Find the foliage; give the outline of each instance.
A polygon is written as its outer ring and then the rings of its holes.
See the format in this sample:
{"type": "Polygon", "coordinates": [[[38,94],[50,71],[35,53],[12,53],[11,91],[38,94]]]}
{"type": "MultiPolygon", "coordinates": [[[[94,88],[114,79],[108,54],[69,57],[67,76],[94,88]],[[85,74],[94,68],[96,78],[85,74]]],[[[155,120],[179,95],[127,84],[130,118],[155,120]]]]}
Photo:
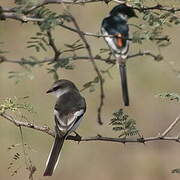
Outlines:
{"type": "Polygon", "coordinates": [[[92,81],[86,82],[83,86],[82,90],[80,91],[84,91],[85,89],[89,89],[89,92],[94,92],[95,90],[95,86],[99,81],[99,79],[97,75],[92,81]]]}
{"type": "Polygon", "coordinates": [[[136,127],[136,123],[134,119],[129,118],[129,115],[125,114],[123,111],[123,109],[121,109],[113,113],[113,116],[115,117],[112,118],[110,123],[109,124],[113,127],[112,129],[117,132],[120,133],[119,137],[123,137],[126,138],[127,136],[131,136],[138,135],[139,133],[139,131],[136,127]]]}
{"type": "Polygon", "coordinates": [[[8,147],[8,152],[10,155],[11,156],[10,161],[8,167],[8,171],[9,171],[11,176],[15,176],[19,171],[21,169],[25,167],[27,171],[28,170],[30,174],[30,175],[34,173],[36,171],[36,167],[33,165],[29,155],[32,151],[32,149],[28,144],[24,144],[23,139],[21,144],[12,144],[12,145],[8,147]],[[24,163],[24,159],[25,161],[25,166],[24,163]]]}
{"type": "Polygon", "coordinates": [[[35,48],[37,52],[40,52],[41,49],[45,51],[47,51],[47,46],[49,46],[47,39],[47,35],[44,33],[38,32],[37,31],[36,36],[31,37],[29,41],[27,41],[28,45],[27,48],[35,48]]]}
{"type": "Polygon", "coordinates": [[[22,72],[12,71],[9,72],[9,74],[8,78],[11,79],[13,78],[17,80],[15,82],[16,84],[20,82],[21,80],[26,79],[28,78],[32,80],[34,78],[34,74],[33,76],[31,69],[26,69],[22,72]]]}
{"type": "Polygon", "coordinates": [[[71,20],[71,19],[68,15],[64,14],[66,13],[58,14],[55,12],[54,12],[47,8],[43,7],[40,8],[35,11],[34,17],[35,16],[37,18],[43,18],[43,21],[41,22],[36,23],[39,25],[40,29],[42,32],[47,31],[51,29],[54,29],[57,25],[62,24],[65,22],[63,21],[70,22],[71,20]]]}
{"type": "Polygon", "coordinates": [[[168,93],[161,93],[157,95],[159,97],[166,100],[172,101],[176,100],[175,101],[179,102],[180,100],[180,95],[179,95],[175,93],[171,93],[167,92],[168,93]]]}
{"type": "Polygon", "coordinates": [[[176,169],[174,169],[170,172],[180,174],[180,169],[178,168],[176,169]]]}
{"type": "MultiPolygon", "coordinates": [[[[21,112],[18,110],[25,110],[31,113],[32,113],[36,112],[33,110],[33,106],[32,105],[25,102],[21,103],[18,103],[18,100],[20,100],[20,98],[13,97],[15,98],[6,98],[2,104],[0,104],[0,114],[2,114],[9,110],[9,111],[16,112],[21,112]]],[[[25,99],[29,97],[27,97],[22,98],[25,99]]]]}

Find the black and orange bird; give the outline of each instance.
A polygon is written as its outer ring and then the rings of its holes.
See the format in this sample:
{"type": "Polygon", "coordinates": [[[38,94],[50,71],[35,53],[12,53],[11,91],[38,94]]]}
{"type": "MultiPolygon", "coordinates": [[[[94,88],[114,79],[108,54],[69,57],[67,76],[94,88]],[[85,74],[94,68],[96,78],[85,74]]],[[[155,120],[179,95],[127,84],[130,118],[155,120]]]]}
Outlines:
{"type": "Polygon", "coordinates": [[[116,6],[110,11],[109,16],[103,19],[101,27],[101,32],[104,36],[104,38],[111,50],[116,59],[119,68],[121,79],[122,92],[124,104],[125,106],[129,106],[128,83],[127,85],[126,63],[126,59],[128,54],[129,46],[129,32],[128,19],[132,17],[137,17],[136,13],[132,7],[125,4],[121,4],[116,6]]]}

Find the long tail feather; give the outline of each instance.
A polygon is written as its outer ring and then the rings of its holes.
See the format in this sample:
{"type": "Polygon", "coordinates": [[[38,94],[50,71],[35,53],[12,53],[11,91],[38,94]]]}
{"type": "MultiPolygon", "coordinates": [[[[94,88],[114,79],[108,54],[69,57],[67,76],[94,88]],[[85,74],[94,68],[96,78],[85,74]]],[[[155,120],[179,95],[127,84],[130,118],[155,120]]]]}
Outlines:
{"type": "Polygon", "coordinates": [[[46,168],[44,172],[43,176],[52,176],[53,172],[55,169],[59,160],[60,154],[60,152],[62,148],[64,141],[65,137],[59,137],[58,135],[55,137],[55,141],[50,152],[48,159],[46,163],[46,168]]]}
{"type": "Polygon", "coordinates": [[[125,63],[121,63],[120,65],[119,63],[119,69],[121,78],[121,82],[122,92],[124,103],[125,106],[129,106],[129,98],[128,91],[127,76],[126,69],[126,65],[125,63]]]}

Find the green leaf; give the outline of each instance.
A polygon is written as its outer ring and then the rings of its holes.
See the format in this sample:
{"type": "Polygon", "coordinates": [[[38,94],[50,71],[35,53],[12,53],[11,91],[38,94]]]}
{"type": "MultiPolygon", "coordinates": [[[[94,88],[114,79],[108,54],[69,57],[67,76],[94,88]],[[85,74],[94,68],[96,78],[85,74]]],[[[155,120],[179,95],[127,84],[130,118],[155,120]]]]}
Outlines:
{"type": "Polygon", "coordinates": [[[89,89],[89,92],[94,92],[95,90],[95,86],[99,81],[99,77],[97,76],[91,81],[87,82],[83,85],[83,89],[80,91],[83,91],[87,89],[89,89]]]}
{"type": "Polygon", "coordinates": [[[15,112],[19,112],[18,110],[22,109],[27,111],[31,113],[35,113],[35,112],[32,105],[25,102],[21,103],[17,103],[17,102],[19,99],[15,97],[14,99],[10,98],[6,98],[2,104],[0,104],[0,113],[4,113],[9,110],[10,111],[15,112]]]}
{"type": "Polygon", "coordinates": [[[123,109],[121,109],[113,113],[113,117],[110,122],[109,125],[111,125],[113,131],[117,131],[119,133],[119,137],[122,137],[126,138],[128,136],[134,136],[138,134],[139,134],[139,130],[136,127],[136,123],[134,119],[129,118],[129,115],[125,114],[123,111],[123,109]]]}
{"type": "Polygon", "coordinates": [[[47,51],[47,47],[49,47],[48,41],[46,39],[47,37],[45,33],[41,33],[39,32],[35,34],[37,35],[29,38],[32,40],[27,41],[28,45],[27,44],[27,48],[33,48],[38,52],[40,52],[41,49],[45,51],[47,51]]]}

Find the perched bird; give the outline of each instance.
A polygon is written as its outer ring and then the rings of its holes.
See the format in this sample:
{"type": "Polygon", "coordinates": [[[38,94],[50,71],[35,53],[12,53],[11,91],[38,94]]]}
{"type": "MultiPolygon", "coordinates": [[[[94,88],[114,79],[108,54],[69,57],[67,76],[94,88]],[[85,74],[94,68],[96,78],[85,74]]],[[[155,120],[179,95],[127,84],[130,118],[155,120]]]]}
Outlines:
{"type": "Polygon", "coordinates": [[[55,141],[50,152],[48,159],[46,163],[46,167],[44,172],[44,176],[50,176],[54,173],[53,172],[57,165],[59,158],[61,149],[63,145],[64,141],[71,132],[75,132],[76,129],[79,125],[86,110],[86,105],[85,98],[81,96],[81,95],[79,91],[73,82],[69,81],[70,80],[61,79],[54,83],[52,87],[47,92],[47,93],[51,93],[55,95],[57,97],[57,101],[54,108],[55,128],[55,141]]]}
{"type": "Polygon", "coordinates": [[[116,59],[117,63],[119,67],[121,79],[122,92],[124,103],[125,106],[129,106],[129,102],[128,87],[127,83],[126,66],[126,59],[128,54],[129,46],[129,39],[128,41],[129,35],[129,27],[127,23],[128,19],[129,18],[133,17],[137,17],[137,16],[134,11],[133,8],[125,4],[122,4],[115,6],[110,12],[108,17],[104,18],[102,22],[101,29],[102,34],[106,36],[104,38],[111,50],[116,59]]]}

